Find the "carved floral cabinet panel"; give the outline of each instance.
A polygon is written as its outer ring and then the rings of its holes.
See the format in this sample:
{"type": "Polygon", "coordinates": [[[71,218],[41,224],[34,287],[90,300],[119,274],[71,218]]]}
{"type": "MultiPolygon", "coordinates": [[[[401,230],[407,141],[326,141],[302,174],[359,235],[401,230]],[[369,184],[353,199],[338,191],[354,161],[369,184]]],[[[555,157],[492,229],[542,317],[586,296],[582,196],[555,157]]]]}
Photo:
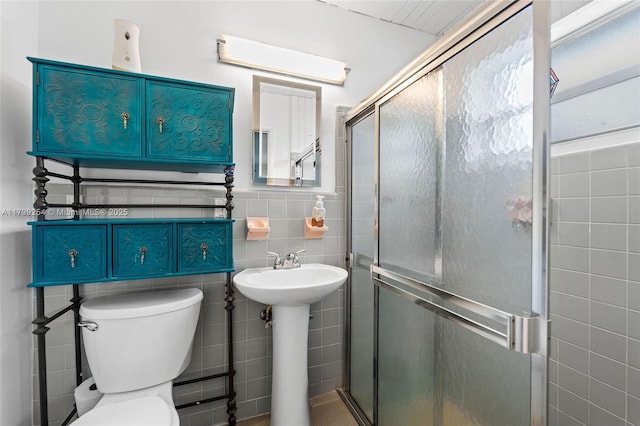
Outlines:
{"type": "Polygon", "coordinates": [[[142,107],[140,101],[141,79],[118,75],[108,75],[82,70],[67,70],[54,67],[42,66],[39,73],[38,96],[41,101],[37,105],[37,149],[46,151],[68,153],[80,152],[88,154],[141,158],[141,129],[142,107]]]}
{"type": "Polygon", "coordinates": [[[103,280],[107,275],[107,259],[105,255],[107,243],[107,231],[104,226],[83,224],[71,227],[63,225],[56,226],[40,227],[34,230],[33,240],[39,244],[34,245],[33,277],[35,281],[46,281],[56,283],[65,283],[77,281],[88,282],[92,280],[103,280]]]}
{"type": "Polygon", "coordinates": [[[170,83],[154,81],[147,81],[147,108],[150,118],[147,125],[147,146],[149,158],[177,159],[200,162],[229,162],[231,158],[230,130],[231,126],[229,110],[230,100],[228,92],[214,89],[205,91],[192,87],[170,83]]]}
{"type": "Polygon", "coordinates": [[[232,237],[230,227],[219,224],[178,224],[178,270],[181,272],[201,272],[211,269],[223,268],[231,262],[232,253],[225,248],[232,237]]]}
{"type": "Polygon", "coordinates": [[[142,225],[113,225],[113,277],[128,278],[143,277],[152,274],[161,274],[173,272],[172,266],[174,257],[172,224],[146,224],[142,225]]]}

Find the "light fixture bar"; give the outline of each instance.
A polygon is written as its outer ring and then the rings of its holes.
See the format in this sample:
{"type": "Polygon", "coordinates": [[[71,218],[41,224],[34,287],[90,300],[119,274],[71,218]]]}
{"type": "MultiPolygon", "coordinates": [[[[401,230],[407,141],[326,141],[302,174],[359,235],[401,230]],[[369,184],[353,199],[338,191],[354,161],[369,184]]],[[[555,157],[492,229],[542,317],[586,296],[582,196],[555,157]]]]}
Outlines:
{"type": "Polygon", "coordinates": [[[343,85],[349,70],[344,62],[267,44],[227,35],[222,35],[217,41],[219,61],[231,64],[283,74],[339,85],[343,85]]]}

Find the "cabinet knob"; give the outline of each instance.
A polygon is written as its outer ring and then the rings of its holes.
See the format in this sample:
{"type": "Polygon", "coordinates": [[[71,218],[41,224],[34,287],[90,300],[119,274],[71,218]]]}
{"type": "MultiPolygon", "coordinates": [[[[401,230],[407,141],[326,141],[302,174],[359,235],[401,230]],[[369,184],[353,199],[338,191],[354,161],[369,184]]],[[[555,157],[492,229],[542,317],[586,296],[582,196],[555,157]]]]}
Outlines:
{"type": "Polygon", "coordinates": [[[201,248],[202,253],[202,257],[203,261],[206,260],[207,255],[208,245],[203,243],[200,248],[201,248]]]}
{"type": "Polygon", "coordinates": [[[162,133],[163,133],[163,126],[165,122],[165,119],[161,117],[159,117],[158,116],[157,121],[159,128],[159,132],[162,133]]]}
{"type": "Polygon", "coordinates": [[[75,259],[78,254],[78,251],[74,249],[70,249],[72,250],[69,250],[68,254],[70,258],[70,264],[71,268],[75,268],[75,259]]]}
{"type": "Polygon", "coordinates": [[[140,263],[141,265],[145,263],[144,262],[145,256],[148,250],[146,247],[141,247],[143,248],[140,248],[141,257],[140,258],[140,263]]]}
{"type": "Polygon", "coordinates": [[[128,113],[124,112],[121,115],[121,117],[123,121],[123,128],[126,129],[127,129],[128,123],[128,119],[129,121],[130,116],[128,113]]]}

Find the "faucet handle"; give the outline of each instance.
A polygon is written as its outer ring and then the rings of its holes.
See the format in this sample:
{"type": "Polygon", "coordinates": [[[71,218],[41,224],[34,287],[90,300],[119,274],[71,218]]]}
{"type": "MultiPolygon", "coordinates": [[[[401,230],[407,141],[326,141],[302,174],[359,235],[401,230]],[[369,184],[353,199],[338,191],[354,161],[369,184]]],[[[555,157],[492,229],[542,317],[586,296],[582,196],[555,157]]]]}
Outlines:
{"type": "Polygon", "coordinates": [[[306,251],[305,249],[302,249],[297,251],[288,253],[285,258],[285,266],[292,267],[299,267],[300,265],[299,261],[298,254],[302,253],[306,251]]]}
{"type": "Polygon", "coordinates": [[[275,252],[268,251],[267,254],[269,256],[273,256],[275,257],[273,267],[275,269],[281,266],[282,264],[281,258],[279,254],[275,252]]]}
{"type": "Polygon", "coordinates": [[[306,252],[306,249],[302,249],[294,252],[290,252],[284,257],[287,259],[292,259],[297,258],[298,254],[305,252],[306,252]]]}

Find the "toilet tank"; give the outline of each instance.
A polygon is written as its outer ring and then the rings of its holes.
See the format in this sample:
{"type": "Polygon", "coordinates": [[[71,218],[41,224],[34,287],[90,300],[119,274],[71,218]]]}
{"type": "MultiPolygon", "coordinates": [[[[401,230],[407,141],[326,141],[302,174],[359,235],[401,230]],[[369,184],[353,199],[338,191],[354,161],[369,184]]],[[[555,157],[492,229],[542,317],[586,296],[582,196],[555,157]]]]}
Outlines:
{"type": "Polygon", "coordinates": [[[106,393],[126,392],[160,384],[173,380],[184,371],[190,362],[192,345],[203,295],[200,289],[183,289],[113,295],[100,297],[88,300],[81,305],[80,312],[83,322],[95,323],[97,327],[83,327],[82,334],[87,360],[99,391],[106,393]]]}

